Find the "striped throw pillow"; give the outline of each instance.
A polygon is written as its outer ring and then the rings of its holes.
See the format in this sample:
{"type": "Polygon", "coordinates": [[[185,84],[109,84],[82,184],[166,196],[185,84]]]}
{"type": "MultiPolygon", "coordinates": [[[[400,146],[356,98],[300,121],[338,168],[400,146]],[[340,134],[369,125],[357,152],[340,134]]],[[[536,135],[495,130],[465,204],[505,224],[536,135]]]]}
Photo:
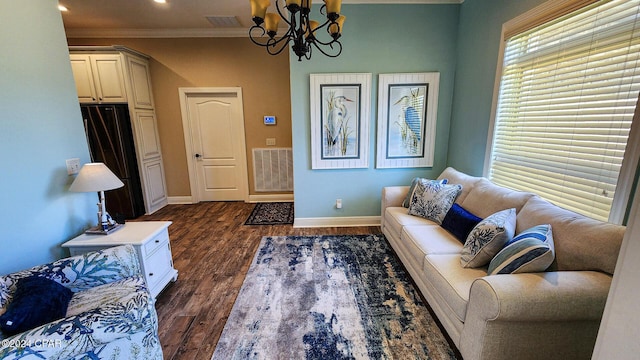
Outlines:
{"type": "Polygon", "coordinates": [[[488,268],[488,275],[539,272],[543,272],[551,265],[554,260],[554,246],[552,232],[550,224],[535,226],[526,230],[517,235],[503,247],[503,248],[491,261],[488,268]]]}

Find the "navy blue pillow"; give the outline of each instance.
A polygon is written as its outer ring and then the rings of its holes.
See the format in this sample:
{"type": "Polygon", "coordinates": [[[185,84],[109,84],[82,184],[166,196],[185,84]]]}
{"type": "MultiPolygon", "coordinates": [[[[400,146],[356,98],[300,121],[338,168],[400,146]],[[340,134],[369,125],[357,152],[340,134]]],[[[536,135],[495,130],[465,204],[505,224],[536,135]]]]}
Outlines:
{"type": "Polygon", "coordinates": [[[441,226],[452,234],[460,241],[464,244],[469,234],[473,229],[481,220],[483,219],[471,213],[455,202],[443,219],[441,226]]]}
{"type": "Polygon", "coordinates": [[[67,308],[73,294],[71,290],[52,280],[43,277],[31,276],[18,280],[13,298],[7,307],[7,311],[0,316],[0,328],[4,334],[11,335],[21,333],[47,323],[63,318],[66,314],[67,308]]]}

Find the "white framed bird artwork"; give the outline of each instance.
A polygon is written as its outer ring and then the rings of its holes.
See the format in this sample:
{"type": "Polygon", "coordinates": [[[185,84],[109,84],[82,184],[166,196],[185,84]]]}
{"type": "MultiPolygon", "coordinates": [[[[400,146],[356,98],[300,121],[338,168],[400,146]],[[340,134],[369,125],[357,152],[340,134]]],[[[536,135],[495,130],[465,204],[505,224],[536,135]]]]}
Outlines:
{"type": "Polygon", "coordinates": [[[368,167],[369,142],[370,84],[372,75],[359,73],[351,74],[344,74],[310,74],[310,83],[312,169],[330,169],[361,168],[368,167]]]}
{"type": "Polygon", "coordinates": [[[434,72],[420,73],[380,74],[378,84],[378,127],[376,151],[376,168],[394,168],[427,167],[433,166],[437,115],[437,103],[439,87],[439,72],[434,72]]]}

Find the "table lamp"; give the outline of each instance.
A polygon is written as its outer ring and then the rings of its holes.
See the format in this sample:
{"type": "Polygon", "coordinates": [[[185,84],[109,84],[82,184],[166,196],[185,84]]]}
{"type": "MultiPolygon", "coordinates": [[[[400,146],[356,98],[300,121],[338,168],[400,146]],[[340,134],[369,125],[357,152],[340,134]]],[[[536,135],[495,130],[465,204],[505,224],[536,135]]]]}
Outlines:
{"type": "Polygon", "coordinates": [[[116,223],[107,212],[105,205],[104,191],[120,188],[125,184],[103,163],[87,163],[81,169],[79,173],[71,185],[69,190],[76,192],[99,192],[99,199],[97,216],[98,220],[97,226],[90,228],[84,232],[88,234],[108,234],[120,228],[121,224],[116,223]]]}

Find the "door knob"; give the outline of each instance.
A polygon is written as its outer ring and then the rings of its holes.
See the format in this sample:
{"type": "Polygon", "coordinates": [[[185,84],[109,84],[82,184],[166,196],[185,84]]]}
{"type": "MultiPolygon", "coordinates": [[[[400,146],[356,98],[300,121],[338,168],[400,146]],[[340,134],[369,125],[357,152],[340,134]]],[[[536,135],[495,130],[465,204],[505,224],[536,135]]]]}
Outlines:
{"type": "Polygon", "coordinates": [[[195,157],[198,158],[202,157],[202,155],[197,153],[196,152],[195,157]]]}

